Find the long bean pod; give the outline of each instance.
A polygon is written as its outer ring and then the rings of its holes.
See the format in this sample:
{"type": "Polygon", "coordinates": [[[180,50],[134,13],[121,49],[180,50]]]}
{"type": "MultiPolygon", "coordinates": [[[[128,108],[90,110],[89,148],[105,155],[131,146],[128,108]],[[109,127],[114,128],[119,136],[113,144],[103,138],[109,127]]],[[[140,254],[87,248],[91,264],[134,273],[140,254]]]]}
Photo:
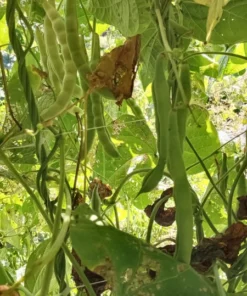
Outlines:
{"type": "MultiPolygon", "coordinates": [[[[224,176],[228,169],[227,168],[227,157],[226,153],[223,153],[222,156],[222,165],[221,163],[219,178],[223,178],[221,177],[224,176]]],[[[219,189],[221,193],[225,196],[226,194],[227,185],[228,179],[228,175],[220,182],[219,187],[219,189]]]]}
{"type": "Polygon", "coordinates": [[[95,136],[95,128],[94,119],[93,108],[92,97],[90,94],[87,99],[87,131],[86,150],[84,146],[82,150],[82,158],[83,160],[86,156],[86,153],[88,153],[92,147],[95,136]]]}
{"type": "Polygon", "coordinates": [[[36,28],[35,31],[35,39],[37,43],[39,50],[40,54],[41,64],[43,68],[43,70],[47,72],[48,71],[47,62],[47,57],[46,48],[44,40],[44,36],[42,32],[39,28],[36,28]]]}
{"type": "Polygon", "coordinates": [[[175,255],[178,261],[188,264],[190,263],[192,247],[193,233],[193,218],[192,199],[190,187],[187,177],[183,159],[182,155],[182,151],[180,141],[177,118],[177,112],[172,110],[169,116],[169,126],[168,149],[168,165],[172,178],[174,182],[174,196],[176,208],[177,237],[176,250],[175,255]]]}
{"type": "MultiPolygon", "coordinates": [[[[237,188],[237,193],[238,197],[242,196],[246,196],[247,194],[246,181],[244,171],[240,176],[238,181],[237,188]]],[[[240,169],[240,165],[237,165],[236,169],[237,173],[238,173],[240,169]]],[[[235,162],[238,162],[239,160],[239,158],[236,158],[235,162]]]]}
{"type": "Polygon", "coordinates": [[[112,141],[111,140],[109,132],[107,128],[106,129],[106,125],[104,117],[104,106],[102,100],[102,99],[99,94],[95,93],[91,93],[92,103],[92,109],[94,117],[94,125],[97,130],[97,133],[100,141],[104,149],[110,156],[115,157],[119,157],[119,154],[112,141]]]}
{"type": "Polygon", "coordinates": [[[180,63],[178,67],[179,75],[181,84],[183,88],[186,100],[186,102],[184,102],[181,92],[178,87],[177,89],[176,100],[176,107],[178,108],[177,112],[178,130],[179,132],[180,144],[183,151],[183,144],[185,139],[186,133],[186,125],[188,113],[188,106],[191,99],[191,90],[190,71],[189,64],[187,63],[180,63]]]}
{"type": "Polygon", "coordinates": [[[170,95],[170,89],[167,80],[165,76],[165,59],[163,55],[160,55],[156,61],[156,66],[155,75],[152,87],[152,92],[154,105],[155,115],[155,123],[157,135],[157,149],[159,154],[159,158],[156,167],[147,174],[144,178],[139,194],[150,191],[155,188],[162,177],[166,162],[167,158],[167,151],[168,129],[168,118],[169,112],[171,108],[170,95]]]}
{"type": "Polygon", "coordinates": [[[134,99],[129,99],[127,100],[126,101],[127,105],[131,108],[132,113],[139,119],[144,119],[144,116],[141,109],[136,103],[134,99]]]}
{"type": "Polygon", "coordinates": [[[72,59],[74,62],[79,73],[82,86],[85,92],[88,88],[88,84],[87,81],[86,76],[90,70],[89,66],[87,63],[87,58],[86,54],[81,45],[81,43],[79,37],[77,17],[76,8],[76,0],[66,0],[65,11],[66,22],[65,23],[66,32],[68,45],[71,55],[72,59]]]}
{"type": "Polygon", "coordinates": [[[62,55],[64,60],[64,74],[62,86],[61,90],[58,96],[56,101],[46,110],[41,114],[41,118],[45,121],[52,119],[61,114],[66,108],[71,100],[76,83],[76,68],[71,58],[70,52],[67,44],[67,40],[65,30],[65,25],[63,20],[55,8],[46,1],[43,2],[43,7],[52,25],[54,31],[59,42],[61,46],[62,55]]]}
{"type": "MultiPolygon", "coordinates": [[[[64,78],[65,72],[64,67],[64,63],[60,56],[59,46],[58,45],[57,40],[57,36],[53,29],[52,24],[49,18],[46,16],[44,20],[44,38],[46,50],[46,52],[48,59],[48,65],[50,65],[49,70],[49,77],[51,78],[52,82],[56,81],[56,85],[53,85],[55,89],[59,89],[58,83],[60,83],[61,84],[64,78]],[[53,76],[53,78],[50,77],[53,76]]],[[[81,97],[82,96],[82,92],[81,88],[77,85],[75,85],[73,92],[73,96],[77,97],[81,97]]],[[[63,18],[60,18],[60,21],[63,22],[63,18]]]]}
{"type": "MultiPolygon", "coordinates": [[[[92,104],[92,111],[94,119],[94,125],[97,130],[98,137],[106,153],[113,157],[119,157],[119,154],[115,146],[111,140],[109,132],[106,126],[104,115],[104,107],[102,99],[99,93],[95,92],[94,92],[89,96],[91,96],[92,104]]],[[[100,45],[99,36],[98,34],[94,32],[93,35],[92,44],[92,48],[91,65],[93,65],[99,61],[100,57],[100,45]]]]}

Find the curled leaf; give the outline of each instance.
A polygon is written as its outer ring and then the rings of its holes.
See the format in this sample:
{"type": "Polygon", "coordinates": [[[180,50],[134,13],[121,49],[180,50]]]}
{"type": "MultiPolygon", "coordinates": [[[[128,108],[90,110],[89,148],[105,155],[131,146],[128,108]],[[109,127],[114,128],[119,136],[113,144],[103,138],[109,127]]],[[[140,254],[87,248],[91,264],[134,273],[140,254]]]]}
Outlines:
{"type": "Polygon", "coordinates": [[[121,105],[122,101],[131,97],[132,96],[133,86],[136,74],[137,68],[137,64],[139,56],[140,50],[140,35],[136,35],[126,40],[123,45],[115,48],[110,52],[105,54],[100,60],[93,73],[88,76],[88,78],[90,85],[90,89],[109,89],[113,94],[117,101],[117,105],[121,105]]]}

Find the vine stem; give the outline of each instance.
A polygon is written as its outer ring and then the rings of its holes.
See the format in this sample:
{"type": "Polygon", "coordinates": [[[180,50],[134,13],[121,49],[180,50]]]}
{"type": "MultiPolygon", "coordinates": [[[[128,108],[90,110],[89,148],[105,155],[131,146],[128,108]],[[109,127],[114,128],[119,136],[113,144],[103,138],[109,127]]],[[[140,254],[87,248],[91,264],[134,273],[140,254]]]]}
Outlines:
{"type": "Polygon", "coordinates": [[[231,226],[232,224],[232,206],[234,193],[238,183],[241,176],[244,172],[247,167],[247,152],[244,159],[244,160],[237,174],[231,187],[230,194],[229,192],[228,205],[228,211],[227,209],[228,217],[228,226],[231,226]]]}
{"type": "Polygon", "coordinates": [[[187,101],[183,86],[182,86],[176,64],[175,64],[174,60],[171,55],[172,50],[168,42],[166,34],[166,30],[164,26],[160,10],[158,6],[156,5],[155,11],[157,18],[159,26],[161,36],[164,47],[172,66],[172,69],[174,73],[178,84],[179,90],[181,93],[184,104],[186,106],[189,108],[189,106],[187,106],[187,101]]]}
{"type": "MultiPolygon", "coordinates": [[[[217,192],[221,198],[227,210],[228,206],[229,208],[229,203],[227,203],[227,201],[225,197],[221,192],[217,186],[216,185],[209,172],[204,163],[197,152],[193,145],[188,138],[187,136],[186,139],[186,140],[188,144],[192,150],[199,161],[204,171],[207,176],[213,187],[217,192]]],[[[234,215],[235,220],[237,220],[236,216],[234,212],[232,212],[232,207],[231,210],[233,217],[234,215]]],[[[229,200],[230,202],[230,199],[229,200]]]]}
{"type": "MultiPolygon", "coordinates": [[[[225,146],[229,143],[243,134],[247,132],[247,130],[244,131],[238,134],[223,144],[218,148],[208,155],[206,157],[202,158],[202,161],[204,161],[211,157],[217,153],[225,146]]],[[[199,164],[201,163],[198,161],[193,164],[187,167],[186,170],[187,171],[199,164]]]]}
{"type": "Polygon", "coordinates": [[[222,55],[231,56],[237,58],[244,59],[242,60],[247,60],[247,57],[245,56],[240,55],[228,52],[224,52],[210,51],[205,51],[201,52],[195,52],[183,58],[183,61],[185,61],[197,55],[207,54],[211,54],[222,55]]]}
{"type": "Polygon", "coordinates": [[[217,265],[215,262],[213,265],[213,270],[215,278],[216,286],[218,291],[218,295],[221,296],[226,296],[226,294],[223,288],[219,274],[217,265]]]}
{"type": "Polygon", "coordinates": [[[22,130],[22,126],[21,125],[15,117],[10,102],[9,94],[7,84],[7,80],[4,67],[3,58],[2,52],[0,48],[0,64],[2,77],[3,85],[3,89],[5,94],[6,104],[6,111],[8,110],[10,115],[12,119],[18,127],[21,131],[22,130]]]}
{"type": "MultiPolygon", "coordinates": [[[[49,218],[38,199],[34,193],[12,164],[4,153],[0,146],[0,158],[10,171],[21,184],[30,196],[36,205],[41,214],[46,222],[51,232],[53,228],[52,223],[49,218]]],[[[62,246],[67,256],[74,267],[79,276],[82,280],[88,291],[90,296],[96,296],[93,289],[92,289],[91,285],[83,271],[80,266],[76,261],[72,254],[70,252],[68,248],[64,242],[62,246]]],[[[22,278],[13,285],[17,288],[23,280],[23,278],[22,278]]],[[[61,246],[59,242],[59,246],[58,249],[61,246]]]]}
{"type": "Polygon", "coordinates": [[[4,153],[2,149],[0,147],[0,158],[7,167],[9,170],[22,185],[30,196],[32,200],[33,200],[37,207],[40,212],[48,225],[51,230],[52,228],[52,224],[48,216],[37,197],[34,193],[30,188],[26,182],[18,172],[8,158],[4,153]]]}
{"type": "MultiPolygon", "coordinates": [[[[217,185],[228,176],[231,171],[242,162],[244,158],[242,158],[236,162],[228,171],[221,176],[222,177],[218,179],[216,183],[215,181],[215,185],[217,185]]],[[[214,186],[210,186],[212,187],[207,191],[206,189],[206,192],[202,199],[201,206],[203,208],[208,198],[213,190],[214,188],[215,190],[214,186]]]]}
{"type": "Polygon", "coordinates": [[[146,242],[149,243],[150,243],[151,239],[151,234],[154,221],[154,220],[159,209],[161,205],[165,203],[169,198],[169,195],[168,195],[166,196],[165,196],[158,201],[155,205],[151,213],[151,215],[149,220],[148,229],[147,227],[146,242]]]}
{"type": "MultiPolygon", "coordinates": [[[[56,240],[58,235],[61,222],[62,215],[62,206],[64,194],[65,186],[64,187],[65,181],[65,155],[64,138],[65,137],[61,136],[60,141],[60,175],[59,190],[58,199],[55,217],[53,226],[53,230],[51,242],[51,245],[55,243],[56,240]]],[[[46,269],[43,280],[43,282],[41,290],[41,295],[48,295],[49,293],[49,287],[53,272],[54,259],[52,259],[47,266],[46,269]]],[[[71,199],[69,195],[67,199],[66,198],[67,203],[66,210],[67,211],[66,215],[68,215],[69,219],[67,223],[71,222],[70,221],[71,207],[71,199]]],[[[62,241],[61,242],[61,246],[64,239],[64,237],[62,241]]],[[[63,226],[61,227],[64,227],[64,223],[63,226]]],[[[66,224],[65,227],[66,229],[66,224]]],[[[67,228],[66,231],[67,233],[67,228]]]]}

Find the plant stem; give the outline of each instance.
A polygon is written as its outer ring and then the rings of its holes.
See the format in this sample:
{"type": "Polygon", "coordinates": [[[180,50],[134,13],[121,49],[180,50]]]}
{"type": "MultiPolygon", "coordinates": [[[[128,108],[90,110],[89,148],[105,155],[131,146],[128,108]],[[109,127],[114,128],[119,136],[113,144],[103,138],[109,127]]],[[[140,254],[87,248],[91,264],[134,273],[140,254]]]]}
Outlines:
{"type": "MultiPolygon", "coordinates": [[[[64,193],[65,175],[65,159],[64,142],[64,138],[65,137],[61,136],[60,141],[60,175],[59,190],[58,199],[55,218],[53,226],[53,232],[51,242],[51,248],[53,248],[53,244],[54,244],[57,238],[61,222],[62,216],[61,217],[62,211],[62,206],[64,193]]],[[[50,283],[52,276],[53,272],[54,260],[53,258],[48,264],[46,268],[45,273],[43,278],[43,282],[41,290],[41,295],[48,295],[49,293],[49,289],[50,283]]],[[[70,213],[67,209],[71,208],[71,198],[72,197],[68,196],[67,201],[67,205],[66,210],[67,213],[70,217],[70,213]]],[[[61,244],[59,248],[61,247],[62,243],[61,244]]],[[[66,231],[67,233],[67,228],[66,231]]]]}
{"type": "Polygon", "coordinates": [[[96,296],[96,295],[91,285],[91,284],[85,274],[83,270],[83,267],[79,265],[79,264],[69,250],[65,244],[63,247],[63,248],[66,254],[76,271],[80,278],[84,284],[86,288],[89,295],[90,296],[96,296]]]}
{"type": "Polygon", "coordinates": [[[183,58],[183,61],[185,61],[197,55],[208,54],[224,55],[231,56],[237,58],[244,59],[242,60],[247,60],[247,57],[245,56],[240,55],[228,52],[224,52],[210,51],[204,51],[202,52],[195,52],[183,58]]]}
{"type": "MultiPolygon", "coordinates": [[[[237,138],[243,134],[246,133],[246,129],[245,131],[240,133],[232,138],[228,141],[215,150],[207,156],[202,159],[202,161],[204,161],[211,157],[217,153],[219,151],[225,146],[229,143],[233,141],[233,140],[237,138]]],[[[186,168],[186,171],[190,170],[190,169],[199,164],[201,163],[198,161],[191,165],[186,168]]]]}
{"type": "Polygon", "coordinates": [[[168,200],[169,196],[170,195],[166,196],[165,196],[158,201],[155,205],[152,211],[149,221],[148,228],[147,227],[146,242],[149,243],[150,243],[151,239],[151,234],[154,221],[157,213],[161,205],[168,200]]]}
{"type": "Polygon", "coordinates": [[[172,50],[168,42],[166,34],[166,30],[164,26],[162,16],[159,8],[157,4],[156,5],[155,11],[157,18],[158,22],[161,36],[165,51],[167,54],[172,66],[172,69],[176,78],[179,90],[181,93],[182,98],[185,106],[190,107],[188,106],[187,105],[187,101],[183,86],[182,85],[177,68],[176,64],[173,58],[172,57],[172,50]]]}
{"type": "MultiPolygon", "coordinates": [[[[215,185],[217,185],[224,179],[225,179],[226,175],[227,177],[231,171],[238,165],[243,161],[244,157],[242,158],[235,163],[225,174],[221,176],[222,177],[218,179],[216,183],[215,181],[215,185]]],[[[213,190],[214,189],[215,189],[212,185],[211,187],[206,194],[207,195],[204,195],[202,199],[201,205],[203,208],[205,204],[210,195],[213,190]]]]}
{"type": "Polygon", "coordinates": [[[232,224],[232,206],[234,193],[238,183],[241,176],[244,172],[247,167],[247,154],[246,154],[243,162],[232,185],[229,195],[228,204],[228,211],[227,209],[228,217],[228,226],[231,226],[232,224]]]}
{"type": "MultiPolygon", "coordinates": [[[[227,205],[229,208],[229,204],[227,204],[227,201],[225,197],[221,192],[217,186],[216,185],[209,172],[204,163],[197,152],[192,144],[188,138],[187,136],[186,139],[186,140],[188,144],[196,156],[204,170],[209,180],[214,188],[217,192],[221,198],[227,210],[227,205]]],[[[237,220],[235,213],[232,213],[235,219],[237,220]]],[[[232,212],[232,209],[231,210],[232,212]]]]}
{"type": "Polygon", "coordinates": [[[9,170],[14,176],[22,185],[30,196],[32,200],[33,200],[37,207],[40,212],[51,230],[52,228],[52,223],[37,197],[34,193],[30,188],[26,182],[15,168],[8,158],[4,153],[0,147],[0,158],[7,167],[9,170]]]}
{"type": "Polygon", "coordinates": [[[218,268],[216,262],[215,264],[214,262],[213,267],[214,276],[217,288],[218,294],[220,296],[226,296],[226,294],[222,286],[221,280],[219,275],[218,268]]]}

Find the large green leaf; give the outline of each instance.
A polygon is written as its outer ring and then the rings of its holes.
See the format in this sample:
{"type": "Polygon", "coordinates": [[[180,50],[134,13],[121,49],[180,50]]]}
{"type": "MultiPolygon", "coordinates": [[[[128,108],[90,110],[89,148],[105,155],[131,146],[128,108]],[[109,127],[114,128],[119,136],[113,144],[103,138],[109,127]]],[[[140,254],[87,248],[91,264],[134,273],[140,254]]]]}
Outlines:
{"type": "Polygon", "coordinates": [[[148,1],[138,0],[90,0],[88,4],[88,8],[91,13],[97,18],[103,22],[110,24],[114,26],[126,37],[133,36],[137,34],[141,34],[148,26],[151,20],[150,5],[148,1]]]}
{"type": "Polygon", "coordinates": [[[105,182],[109,183],[112,187],[118,186],[122,180],[126,175],[131,163],[132,156],[129,150],[125,144],[122,144],[118,146],[118,150],[120,154],[120,158],[114,158],[114,159],[105,152],[101,144],[99,144],[97,149],[96,156],[96,161],[93,167],[94,174],[105,182]]]}
{"type": "Polygon", "coordinates": [[[134,116],[125,114],[119,117],[114,123],[113,129],[112,136],[119,141],[123,141],[131,151],[135,154],[151,154],[153,155],[156,151],[156,141],[152,133],[145,120],[141,120],[134,116]]]}
{"type": "MultiPolygon", "coordinates": [[[[212,33],[210,41],[212,43],[223,44],[227,43],[232,44],[247,41],[247,37],[246,33],[247,27],[247,0],[231,0],[223,9],[223,14],[220,21],[215,28],[212,33]]],[[[208,11],[208,7],[198,4],[193,1],[182,1],[182,8],[184,19],[184,25],[188,28],[192,29],[194,38],[202,41],[206,41],[206,24],[208,11]]]]}
{"type": "Polygon", "coordinates": [[[217,295],[216,291],[198,274],[189,266],[178,262],[170,256],[165,254],[140,240],[126,233],[120,231],[110,226],[105,226],[98,220],[94,213],[90,211],[86,205],[77,208],[74,220],[71,225],[70,234],[73,247],[79,256],[81,260],[88,268],[93,269],[101,270],[104,277],[108,279],[113,290],[113,295],[124,296],[153,295],[157,296],[194,295],[217,295]],[[82,242],[88,242],[82,246],[82,242]]]}
{"type": "MultiPolygon", "coordinates": [[[[196,105],[192,105],[191,108],[193,113],[193,117],[191,114],[188,117],[186,134],[189,139],[197,152],[202,159],[207,156],[220,147],[220,144],[217,132],[213,124],[209,118],[209,114],[207,110],[201,107],[196,105]]],[[[189,146],[187,142],[185,142],[184,149],[184,156],[185,166],[187,167],[199,161],[196,156],[192,150],[189,146]]],[[[188,171],[188,174],[195,174],[203,171],[202,165],[198,164],[193,168],[188,171]]],[[[214,162],[214,158],[212,157],[204,161],[205,165],[209,168],[214,162]]]]}
{"type": "Polygon", "coordinates": [[[156,23],[152,21],[148,27],[143,33],[141,36],[141,55],[140,57],[141,63],[139,71],[140,76],[144,89],[148,86],[148,84],[152,82],[154,76],[155,66],[156,57],[164,50],[161,42],[158,28],[156,23]]]}

